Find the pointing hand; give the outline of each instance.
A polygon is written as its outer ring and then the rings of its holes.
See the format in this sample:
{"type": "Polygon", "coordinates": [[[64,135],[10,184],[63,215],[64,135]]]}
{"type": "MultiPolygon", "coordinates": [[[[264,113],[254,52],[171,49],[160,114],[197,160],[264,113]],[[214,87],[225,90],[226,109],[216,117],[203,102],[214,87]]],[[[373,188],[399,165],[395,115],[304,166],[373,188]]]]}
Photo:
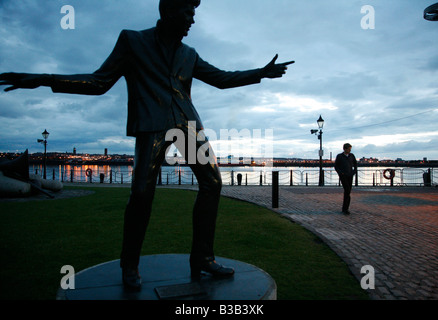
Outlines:
{"type": "Polygon", "coordinates": [[[277,78],[281,77],[285,74],[287,69],[287,65],[289,65],[295,63],[295,61],[291,61],[283,63],[277,64],[275,64],[276,61],[278,57],[278,54],[276,54],[272,61],[263,68],[262,67],[261,74],[262,78],[277,78]]]}

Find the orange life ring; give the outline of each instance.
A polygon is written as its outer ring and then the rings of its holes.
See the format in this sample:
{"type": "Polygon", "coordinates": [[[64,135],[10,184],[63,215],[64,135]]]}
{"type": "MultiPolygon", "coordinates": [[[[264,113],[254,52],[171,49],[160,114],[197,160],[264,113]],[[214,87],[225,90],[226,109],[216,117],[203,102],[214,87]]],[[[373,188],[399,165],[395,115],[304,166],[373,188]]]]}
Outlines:
{"type": "Polygon", "coordinates": [[[92,169],[88,168],[85,173],[87,177],[91,177],[92,175],[92,169]]]}
{"type": "Polygon", "coordinates": [[[383,175],[385,179],[392,180],[395,176],[395,170],[393,169],[386,169],[385,171],[384,169],[383,175]],[[387,174],[389,171],[389,176],[387,176],[387,174]]]}

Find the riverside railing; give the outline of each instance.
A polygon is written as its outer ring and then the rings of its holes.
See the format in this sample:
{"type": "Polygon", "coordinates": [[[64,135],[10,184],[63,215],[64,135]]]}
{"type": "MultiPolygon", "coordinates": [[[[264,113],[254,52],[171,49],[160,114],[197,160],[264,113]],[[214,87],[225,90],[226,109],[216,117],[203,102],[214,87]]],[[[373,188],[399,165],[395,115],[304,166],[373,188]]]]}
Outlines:
{"type": "MultiPolygon", "coordinates": [[[[289,169],[264,167],[259,171],[255,170],[247,171],[242,167],[220,169],[223,185],[261,186],[272,185],[272,171],[279,171],[278,183],[282,186],[319,186],[319,168],[303,168],[289,169]]],[[[366,168],[360,167],[353,181],[354,186],[438,186],[438,168],[392,168],[388,169],[376,168],[366,168]]],[[[116,170],[110,170],[106,168],[97,167],[93,169],[89,168],[77,167],[67,170],[60,168],[47,170],[47,178],[63,182],[125,184],[131,183],[133,174],[132,167],[120,167],[116,170]]],[[[157,179],[157,185],[197,185],[197,179],[189,167],[163,167],[157,179]]],[[[339,176],[333,168],[326,168],[323,170],[324,176],[324,186],[340,186],[339,176]]],[[[34,173],[42,175],[42,170],[36,169],[34,173]]]]}

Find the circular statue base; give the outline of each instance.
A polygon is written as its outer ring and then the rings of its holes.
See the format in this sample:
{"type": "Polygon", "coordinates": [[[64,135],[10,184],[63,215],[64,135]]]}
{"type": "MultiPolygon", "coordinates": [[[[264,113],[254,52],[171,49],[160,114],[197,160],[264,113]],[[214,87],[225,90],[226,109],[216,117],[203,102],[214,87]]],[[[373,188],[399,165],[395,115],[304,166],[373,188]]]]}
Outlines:
{"type": "Polygon", "coordinates": [[[120,260],[115,260],[94,266],[77,273],[74,279],[74,289],[58,289],[57,300],[274,300],[278,297],[276,284],[272,277],[264,271],[252,265],[238,261],[224,258],[216,257],[217,262],[235,269],[234,277],[223,279],[215,278],[208,274],[202,274],[201,280],[195,281],[190,278],[189,255],[179,254],[159,255],[143,256],[140,260],[139,269],[142,279],[142,287],[140,292],[125,292],[122,282],[120,260]]]}

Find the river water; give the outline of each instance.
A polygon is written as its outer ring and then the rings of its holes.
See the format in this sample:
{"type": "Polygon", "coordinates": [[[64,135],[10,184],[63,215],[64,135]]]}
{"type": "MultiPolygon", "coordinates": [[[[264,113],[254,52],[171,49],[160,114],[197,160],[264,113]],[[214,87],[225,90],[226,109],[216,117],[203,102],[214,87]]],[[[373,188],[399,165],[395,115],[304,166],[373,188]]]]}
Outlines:
{"type": "MultiPolygon", "coordinates": [[[[220,167],[223,185],[237,185],[239,181],[243,185],[270,185],[272,181],[272,171],[279,171],[279,185],[319,185],[319,167],[274,167],[234,166],[236,167],[220,167]]],[[[127,165],[48,165],[46,169],[46,179],[53,179],[65,182],[83,182],[100,183],[102,178],[103,183],[130,184],[132,177],[133,166],[127,165]]],[[[188,166],[163,166],[161,172],[161,184],[196,184],[197,180],[188,166]]],[[[357,185],[369,186],[376,185],[390,185],[391,181],[383,176],[387,167],[358,167],[357,185]]],[[[394,185],[420,185],[424,184],[423,175],[429,170],[426,168],[420,168],[400,167],[395,169],[394,185]]],[[[324,168],[324,177],[325,185],[339,185],[339,178],[333,168],[324,168]]],[[[29,169],[30,173],[36,173],[42,175],[43,165],[30,165],[29,169]]],[[[431,169],[432,183],[438,184],[438,168],[431,169]]]]}

